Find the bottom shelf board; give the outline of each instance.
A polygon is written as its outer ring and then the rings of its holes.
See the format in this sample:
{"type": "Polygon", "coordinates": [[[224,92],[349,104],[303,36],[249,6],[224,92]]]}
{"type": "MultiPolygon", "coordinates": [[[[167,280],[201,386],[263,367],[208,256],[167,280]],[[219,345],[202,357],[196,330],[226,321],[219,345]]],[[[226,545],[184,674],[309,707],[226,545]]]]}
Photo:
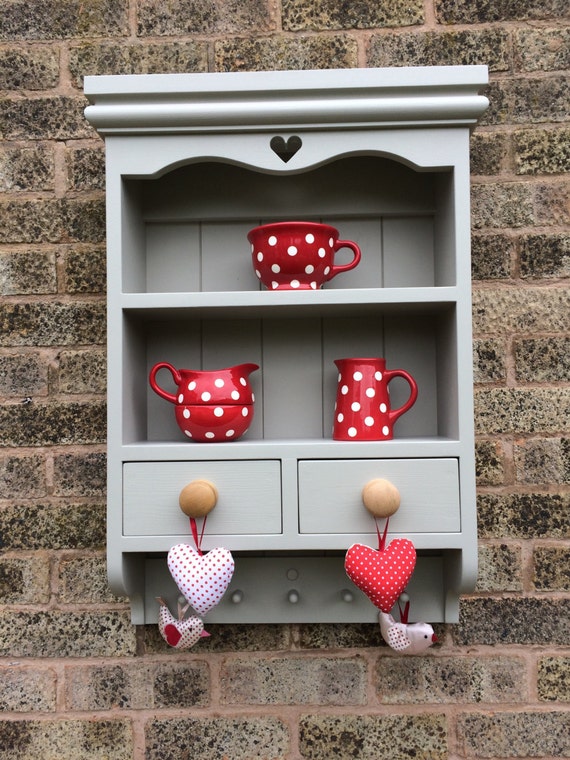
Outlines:
{"type": "MultiPolygon", "coordinates": [[[[229,587],[220,603],[204,617],[205,623],[275,624],[292,623],[376,623],[378,611],[363,593],[350,581],[344,571],[344,556],[279,556],[273,557],[235,556],[235,573],[229,587]]],[[[407,590],[410,600],[410,621],[441,622],[446,621],[443,570],[444,561],[441,556],[420,556],[407,590]]],[[[145,565],[144,610],[133,607],[133,623],[157,623],[159,607],[156,597],[163,598],[175,614],[179,598],[185,603],[169,573],[165,558],[146,558],[145,565]]]]}

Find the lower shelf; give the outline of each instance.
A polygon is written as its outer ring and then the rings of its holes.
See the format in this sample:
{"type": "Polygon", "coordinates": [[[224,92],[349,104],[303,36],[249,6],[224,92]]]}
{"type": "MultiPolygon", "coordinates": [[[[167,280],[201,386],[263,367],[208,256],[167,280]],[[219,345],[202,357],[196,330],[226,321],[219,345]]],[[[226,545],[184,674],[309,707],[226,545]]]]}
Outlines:
{"type": "MultiPolygon", "coordinates": [[[[204,617],[205,623],[241,624],[272,623],[376,623],[378,611],[362,592],[353,585],[344,570],[344,556],[299,556],[277,557],[241,556],[235,556],[235,571],[232,581],[221,602],[204,617]]],[[[410,621],[441,622],[457,622],[457,609],[446,607],[444,575],[445,561],[443,556],[419,556],[407,592],[410,597],[410,621]]],[[[159,608],[156,597],[162,597],[175,614],[180,594],[170,575],[164,558],[147,558],[144,564],[145,590],[138,604],[133,600],[132,615],[134,623],[157,623],[159,608]]]]}

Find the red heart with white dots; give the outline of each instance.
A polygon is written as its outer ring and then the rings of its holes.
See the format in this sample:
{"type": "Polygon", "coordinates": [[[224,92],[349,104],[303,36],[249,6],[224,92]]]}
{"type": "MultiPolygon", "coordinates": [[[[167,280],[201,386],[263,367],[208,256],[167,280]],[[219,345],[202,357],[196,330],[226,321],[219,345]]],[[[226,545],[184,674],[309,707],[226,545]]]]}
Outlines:
{"type": "Polygon", "coordinates": [[[203,622],[199,617],[195,616],[180,620],[176,620],[166,605],[161,605],[159,613],[158,627],[161,634],[165,641],[171,646],[178,649],[187,649],[191,647],[201,638],[203,631],[203,622]]]}
{"type": "Polygon", "coordinates": [[[218,547],[201,556],[192,546],[185,544],[178,544],[170,549],[167,560],[169,570],[180,591],[196,612],[204,615],[219,603],[231,581],[234,570],[234,560],[229,550],[218,547]]]}
{"type": "Polygon", "coordinates": [[[416,559],[416,552],[413,543],[407,539],[393,539],[384,550],[377,550],[361,544],[355,544],[348,549],[345,559],[345,569],[348,576],[353,582],[370,600],[375,606],[387,614],[392,608],[401,594],[405,589],[414,570],[416,559]]]}

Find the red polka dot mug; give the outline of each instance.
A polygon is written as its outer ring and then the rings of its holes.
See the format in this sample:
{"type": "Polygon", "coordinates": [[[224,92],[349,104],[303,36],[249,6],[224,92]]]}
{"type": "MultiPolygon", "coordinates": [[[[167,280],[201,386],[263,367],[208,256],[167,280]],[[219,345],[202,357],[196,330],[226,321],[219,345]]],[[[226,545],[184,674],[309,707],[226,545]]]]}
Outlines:
{"type": "Polygon", "coordinates": [[[409,373],[401,369],[387,370],[384,358],[347,358],[334,360],[339,371],[333,430],[333,439],[345,441],[354,440],[388,440],[393,438],[393,427],[396,420],[411,408],[417,399],[418,391],[416,382],[409,373]],[[410,394],[408,400],[399,408],[391,410],[388,386],[394,377],[403,377],[410,385],[410,394]]]}
{"type": "Polygon", "coordinates": [[[150,386],[159,396],[175,405],[175,416],[178,425],[187,438],[199,442],[215,442],[235,440],[245,433],[252,422],[254,409],[254,396],[249,380],[250,373],[260,368],[257,364],[247,363],[213,371],[185,369],[176,369],[167,362],[159,362],[152,367],[149,377],[150,386]],[[169,371],[177,387],[176,393],[172,393],[159,386],[156,377],[161,368],[169,371]]]}
{"type": "Polygon", "coordinates": [[[252,229],[248,234],[248,239],[251,244],[253,267],[258,278],[268,289],[277,290],[315,290],[321,288],[324,283],[339,274],[353,269],[360,262],[361,252],[359,247],[355,242],[339,239],[339,231],[330,225],[311,222],[290,221],[263,225],[252,229]],[[334,264],[335,255],[341,248],[350,248],[354,254],[350,263],[338,265],[334,264]]]}

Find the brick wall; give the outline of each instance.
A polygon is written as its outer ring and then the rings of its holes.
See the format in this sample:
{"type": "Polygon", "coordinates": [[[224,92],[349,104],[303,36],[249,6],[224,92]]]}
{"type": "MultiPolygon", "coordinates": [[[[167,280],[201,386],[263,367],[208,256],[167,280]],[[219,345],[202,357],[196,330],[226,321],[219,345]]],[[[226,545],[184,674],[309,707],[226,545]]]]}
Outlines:
{"type": "Polygon", "coordinates": [[[0,23],[0,481],[0,760],[124,760],[343,759],[567,757],[570,753],[570,572],[569,567],[570,415],[569,202],[567,173],[570,163],[569,18],[567,0],[193,0],[2,0],[0,23]],[[352,67],[487,63],[491,69],[490,108],[472,139],[474,351],[481,572],[476,592],[462,602],[460,624],[438,627],[442,643],[421,658],[401,658],[382,644],[376,626],[214,626],[211,639],[185,654],[168,649],[153,626],[132,628],[127,604],[110,593],[105,583],[104,474],[105,455],[104,186],[102,143],[83,117],[82,75],[86,74],[352,67]]]}

